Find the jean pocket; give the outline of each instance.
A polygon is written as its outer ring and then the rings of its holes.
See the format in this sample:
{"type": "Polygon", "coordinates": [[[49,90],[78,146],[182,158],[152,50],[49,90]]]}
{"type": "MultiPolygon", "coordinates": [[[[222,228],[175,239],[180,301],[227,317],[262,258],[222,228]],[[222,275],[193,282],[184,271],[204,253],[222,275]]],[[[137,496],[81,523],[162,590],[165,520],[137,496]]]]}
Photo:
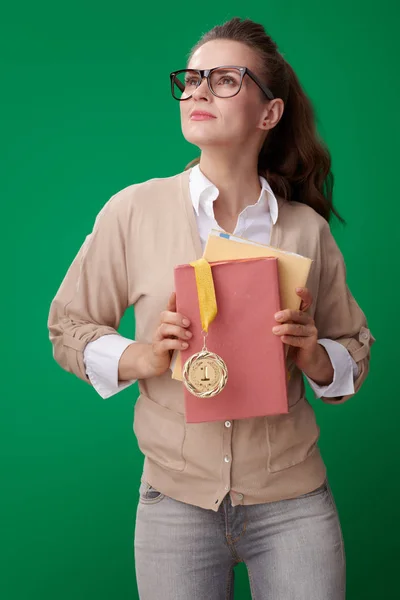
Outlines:
{"type": "Polygon", "coordinates": [[[139,501],[143,504],[155,504],[161,501],[166,496],[160,492],[153,487],[145,481],[142,481],[139,488],[139,501]]]}

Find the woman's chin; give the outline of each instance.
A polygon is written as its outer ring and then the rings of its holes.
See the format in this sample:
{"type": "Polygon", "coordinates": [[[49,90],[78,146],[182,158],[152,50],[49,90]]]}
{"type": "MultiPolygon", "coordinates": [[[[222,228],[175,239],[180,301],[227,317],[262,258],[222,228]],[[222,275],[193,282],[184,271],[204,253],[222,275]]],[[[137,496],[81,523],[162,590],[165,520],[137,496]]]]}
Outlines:
{"type": "Polygon", "coordinates": [[[196,145],[200,147],[209,146],[216,146],[224,144],[226,140],[221,139],[220,136],[212,135],[206,132],[199,132],[201,131],[196,132],[190,131],[192,132],[185,132],[183,133],[185,140],[191,144],[196,145]]]}

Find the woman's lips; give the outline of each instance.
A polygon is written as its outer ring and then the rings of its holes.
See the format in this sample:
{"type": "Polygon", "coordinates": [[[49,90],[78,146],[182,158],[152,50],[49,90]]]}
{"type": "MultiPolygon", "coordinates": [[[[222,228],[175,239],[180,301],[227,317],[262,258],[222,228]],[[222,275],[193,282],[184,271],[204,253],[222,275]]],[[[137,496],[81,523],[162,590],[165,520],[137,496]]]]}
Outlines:
{"type": "Polygon", "coordinates": [[[195,120],[198,121],[214,119],[215,117],[212,115],[204,113],[195,113],[190,116],[191,120],[195,120]]]}

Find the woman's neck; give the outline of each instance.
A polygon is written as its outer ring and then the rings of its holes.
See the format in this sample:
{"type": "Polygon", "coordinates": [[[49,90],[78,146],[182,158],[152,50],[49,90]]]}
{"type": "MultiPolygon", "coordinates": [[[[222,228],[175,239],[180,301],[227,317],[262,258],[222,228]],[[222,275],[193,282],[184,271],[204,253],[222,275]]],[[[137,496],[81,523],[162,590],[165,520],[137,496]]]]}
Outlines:
{"type": "Polygon", "coordinates": [[[203,174],[218,188],[219,192],[218,198],[214,201],[214,213],[219,215],[221,219],[228,221],[234,221],[244,209],[248,205],[254,204],[258,201],[261,191],[261,187],[256,162],[247,160],[240,158],[236,160],[211,160],[211,157],[202,154],[199,166],[203,174]]]}

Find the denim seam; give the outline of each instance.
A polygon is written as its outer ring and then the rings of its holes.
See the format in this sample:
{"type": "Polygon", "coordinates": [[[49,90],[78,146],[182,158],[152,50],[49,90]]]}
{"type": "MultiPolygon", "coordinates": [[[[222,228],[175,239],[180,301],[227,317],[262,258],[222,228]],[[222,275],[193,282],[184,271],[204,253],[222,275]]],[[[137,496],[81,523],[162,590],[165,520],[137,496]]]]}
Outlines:
{"type": "Polygon", "coordinates": [[[251,593],[252,598],[254,599],[255,597],[255,592],[252,575],[251,572],[249,565],[246,563],[245,562],[247,570],[249,581],[251,593]]]}
{"type": "Polygon", "coordinates": [[[228,571],[227,581],[226,590],[226,600],[230,600],[231,599],[232,583],[232,569],[231,567],[228,571]]]}
{"type": "Polygon", "coordinates": [[[341,555],[344,568],[346,569],[346,562],[344,545],[344,541],[341,527],[336,505],[331,488],[329,483],[327,483],[327,490],[330,497],[332,503],[335,507],[336,517],[336,523],[339,536],[340,540],[341,555]]]}
{"type": "Polygon", "coordinates": [[[227,545],[229,549],[235,564],[241,563],[243,561],[242,560],[238,555],[236,551],[236,549],[233,545],[231,541],[229,534],[227,534],[227,545]]]}
{"type": "Polygon", "coordinates": [[[222,505],[223,507],[224,515],[225,533],[225,537],[227,545],[230,551],[233,558],[237,563],[239,559],[237,555],[236,550],[233,546],[231,540],[231,535],[228,533],[229,529],[229,519],[227,503],[225,501],[222,505]]]}
{"type": "Polygon", "coordinates": [[[239,534],[235,539],[232,539],[232,536],[230,536],[231,542],[234,544],[243,536],[246,531],[248,523],[248,520],[246,519],[243,525],[243,529],[242,530],[239,534]]]}
{"type": "Polygon", "coordinates": [[[147,505],[152,505],[157,504],[162,501],[165,497],[166,496],[160,493],[156,498],[148,498],[140,497],[139,500],[142,504],[147,505]]]}

